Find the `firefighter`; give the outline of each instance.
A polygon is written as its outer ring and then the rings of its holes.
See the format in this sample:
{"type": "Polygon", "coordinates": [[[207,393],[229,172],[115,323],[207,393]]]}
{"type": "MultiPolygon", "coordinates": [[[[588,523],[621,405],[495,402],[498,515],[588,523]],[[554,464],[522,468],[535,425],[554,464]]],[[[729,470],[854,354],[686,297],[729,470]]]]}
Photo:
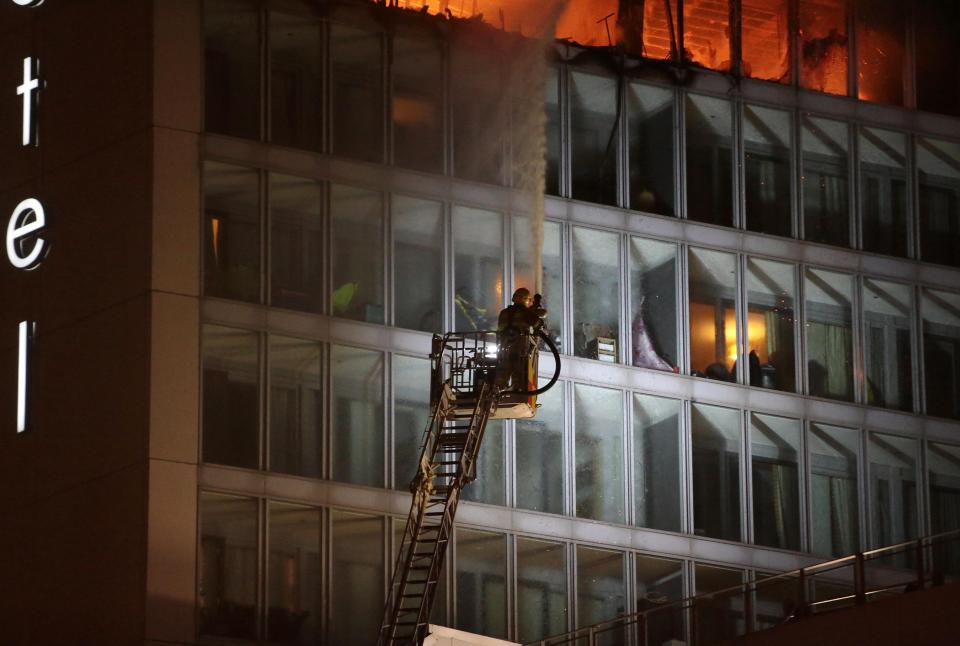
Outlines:
{"type": "Polygon", "coordinates": [[[496,382],[502,390],[509,386],[516,390],[527,390],[528,357],[534,346],[534,334],[542,328],[547,312],[542,306],[540,293],[532,298],[529,289],[521,287],[514,292],[511,305],[501,311],[498,318],[498,336],[499,352],[496,382]]]}

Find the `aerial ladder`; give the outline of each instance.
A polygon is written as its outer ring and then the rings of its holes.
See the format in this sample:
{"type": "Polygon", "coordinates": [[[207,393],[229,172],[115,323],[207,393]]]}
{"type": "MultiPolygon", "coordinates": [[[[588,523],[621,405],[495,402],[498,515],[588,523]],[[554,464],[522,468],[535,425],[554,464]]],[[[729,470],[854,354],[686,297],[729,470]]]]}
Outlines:
{"type": "Polygon", "coordinates": [[[499,347],[497,332],[457,332],[433,336],[431,358],[431,417],[424,434],[417,473],[410,486],[413,498],[400,544],[379,635],[379,646],[420,645],[427,635],[430,614],[446,552],[451,539],[454,520],[463,487],[475,479],[476,463],[487,422],[492,419],[519,419],[535,417],[537,407],[536,398],[555,384],[560,374],[559,354],[553,341],[542,330],[529,329],[521,340],[525,349],[520,359],[525,365],[526,384],[503,386],[505,374],[521,375],[525,371],[516,367],[517,356],[499,347]],[[545,386],[537,388],[539,349],[541,342],[554,354],[555,373],[545,386]]]}

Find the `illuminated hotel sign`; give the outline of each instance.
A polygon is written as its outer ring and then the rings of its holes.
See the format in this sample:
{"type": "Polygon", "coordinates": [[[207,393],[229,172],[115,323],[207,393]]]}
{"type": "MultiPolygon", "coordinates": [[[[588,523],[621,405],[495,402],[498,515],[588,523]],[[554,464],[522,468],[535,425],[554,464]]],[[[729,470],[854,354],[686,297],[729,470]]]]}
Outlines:
{"type": "MultiPolygon", "coordinates": [[[[21,201],[10,216],[6,230],[5,247],[8,260],[15,269],[28,271],[37,268],[44,258],[48,249],[46,242],[39,234],[46,226],[46,212],[39,199],[30,197],[21,201]]],[[[22,100],[21,146],[37,146],[39,142],[37,123],[37,111],[39,104],[39,94],[44,87],[39,75],[39,60],[33,57],[25,57],[23,61],[23,81],[16,89],[16,93],[22,100]]],[[[22,321],[18,327],[17,390],[16,403],[16,431],[23,434],[28,428],[28,398],[30,347],[35,336],[36,322],[22,321]]],[[[12,0],[15,5],[23,7],[38,7],[45,0],[12,0]]]]}

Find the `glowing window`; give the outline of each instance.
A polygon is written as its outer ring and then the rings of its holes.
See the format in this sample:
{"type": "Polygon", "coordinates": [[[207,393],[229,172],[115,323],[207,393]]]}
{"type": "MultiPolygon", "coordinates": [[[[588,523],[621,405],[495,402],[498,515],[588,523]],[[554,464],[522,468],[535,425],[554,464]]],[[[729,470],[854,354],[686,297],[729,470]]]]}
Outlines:
{"type": "Polygon", "coordinates": [[[783,83],[789,81],[789,47],[788,0],[742,0],[741,16],[743,75],[755,78],[783,83]]]}
{"type": "Polygon", "coordinates": [[[800,85],[808,89],[837,94],[847,94],[848,60],[847,0],[801,0],[799,9],[800,49],[800,85]]]}

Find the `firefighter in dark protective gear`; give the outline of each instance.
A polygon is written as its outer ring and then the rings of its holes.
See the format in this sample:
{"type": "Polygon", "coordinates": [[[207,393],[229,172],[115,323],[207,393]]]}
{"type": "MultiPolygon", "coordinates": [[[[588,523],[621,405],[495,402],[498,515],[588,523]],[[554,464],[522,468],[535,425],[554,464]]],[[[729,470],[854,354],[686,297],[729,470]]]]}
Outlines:
{"type": "Polygon", "coordinates": [[[499,347],[496,383],[502,389],[527,390],[527,381],[528,359],[535,343],[535,333],[543,327],[547,312],[542,306],[540,293],[532,297],[529,289],[521,287],[514,292],[511,305],[501,311],[498,318],[498,343],[499,347]]]}

